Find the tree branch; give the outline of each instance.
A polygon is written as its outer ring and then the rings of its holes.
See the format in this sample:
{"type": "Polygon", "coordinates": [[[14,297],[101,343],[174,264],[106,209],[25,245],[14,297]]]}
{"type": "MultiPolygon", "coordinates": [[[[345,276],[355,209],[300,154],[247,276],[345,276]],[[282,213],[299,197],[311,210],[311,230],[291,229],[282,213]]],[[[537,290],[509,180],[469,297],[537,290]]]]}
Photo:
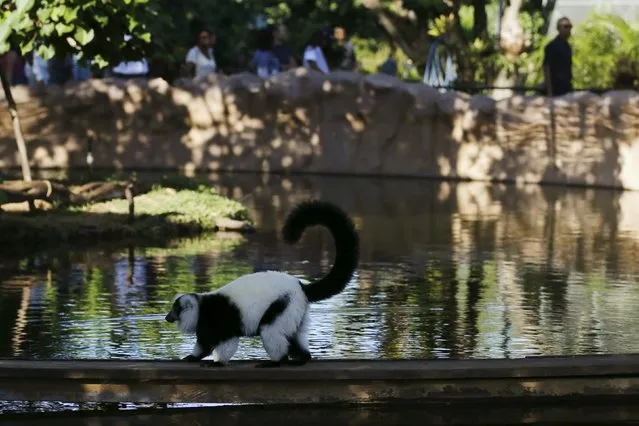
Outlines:
{"type": "Polygon", "coordinates": [[[396,15],[384,8],[380,0],[362,0],[362,5],[371,11],[375,14],[379,23],[392,41],[396,45],[410,58],[417,63],[425,58],[429,44],[425,36],[427,30],[419,26],[408,18],[396,15]],[[420,36],[422,32],[424,36],[420,36]]]}
{"type": "MultiPolygon", "coordinates": [[[[0,204],[15,203],[38,200],[60,203],[64,205],[80,205],[92,202],[108,201],[114,199],[131,198],[132,184],[128,182],[96,182],[74,187],[68,187],[62,184],[45,180],[38,180],[29,182],[21,181],[5,181],[0,184],[0,204]]],[[[136,194],[147,192],[151,188],[147,185],[137,184],[136,194]]]]}

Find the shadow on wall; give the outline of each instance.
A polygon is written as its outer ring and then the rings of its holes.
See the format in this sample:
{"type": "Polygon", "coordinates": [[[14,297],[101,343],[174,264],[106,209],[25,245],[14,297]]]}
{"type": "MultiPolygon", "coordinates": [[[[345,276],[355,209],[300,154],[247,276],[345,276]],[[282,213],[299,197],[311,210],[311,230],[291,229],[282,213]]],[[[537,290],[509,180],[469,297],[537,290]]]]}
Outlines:
{"type": "MultiPolygon", "coordinates": [[[[33,165],[40,168],[84,166],[88,138],[93,138],[94,167],[138,168],[177,168],[185,170],[277,171],[442,177],[481,180],[566,183],[639,189],[639,131],[635,124],[639,119],[639,92],[617,91],[599,95],[581,91],[553,99],[536,96],[516,96],[498,101],[484,95],[471,96],[461,92],[441,92],[420,83],[410,83],[382,74],[366,75],[339,71],[326,76],[301,68],[265,80],[247,72],[230,76],[212,75],[171,86],[163,80],[137,81],[95,80],[35,91],[22,87],[15,88],[33,165]]],[[[8,115],[0,112],[0,167],[13,167],[19,165],[8,115]]]]}

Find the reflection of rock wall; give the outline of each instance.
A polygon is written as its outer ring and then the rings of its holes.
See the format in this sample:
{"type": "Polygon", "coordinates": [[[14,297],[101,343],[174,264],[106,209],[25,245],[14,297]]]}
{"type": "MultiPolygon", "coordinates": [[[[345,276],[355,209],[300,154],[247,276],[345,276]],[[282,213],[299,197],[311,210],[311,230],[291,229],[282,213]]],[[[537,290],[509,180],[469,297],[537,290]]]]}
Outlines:
{"type": "MultiPolygon", "coordinates": [[[[639,218],[633,207],[639,204],[639,193],[573,188],[502,185],[493,185],[477,182],[458,183],[399,179],[362,179],[321,176],[271,176],[263,178],[248,174],[212,174],[214,185],[223,195],[243,200],[261,233],[279,232],[290,209],[299,202],[310,197],[317,197],[340,205],[352,215],[360,232],[362,262],[396,261],[405,257],[415,258],[415,265],[426,262],[420,258],[423,248],[441,247],[444,254],[451,250],[464,259],[476,253],[482,260],[493,257],[493,252],[498,252],[509,261],[530,263],[541,267],[548,266],[564,271],[590,272],[605,265],[610,277],[637,273],[639,262],[639,218]]],[[[282,247],[293,252],[300,249],[281,243],[282,247]]],[[[270,249],[275,243],[270,239],[263,245],[270,249]]],[[[320,241],[330,246],[330,236],[320,241]]]]}
{"type": "MultiPolygon", "coordinates": [[[[436,176],[460,178],[560,182],[639,188],[639,93],[633,91],[611,92],[602,96],[577,92],[549,102],[545,98],[517,96],[497,102],[492,98],[453,92],[440,93],[420,83],[408,83],[383,75],[362,76],[356,73],[336,72],[326,77],[300,69],[265,80],[248,73],[229,76],[211,76],[207,79],[172,87],[162,80],[137,83],[99,80],[48,89],[43,93],[28,93],[19,87],[16,91],[34,165],[45,167],[83,166],[88,133],[98,136],[93,148],[96,166],[149,168],[154,167],[178,167],[188,169],[328,172],[381,175],[436,176]]],[[[8,114],[2,113],[0,123],[0,167],[18,165],[8,114]]]]}

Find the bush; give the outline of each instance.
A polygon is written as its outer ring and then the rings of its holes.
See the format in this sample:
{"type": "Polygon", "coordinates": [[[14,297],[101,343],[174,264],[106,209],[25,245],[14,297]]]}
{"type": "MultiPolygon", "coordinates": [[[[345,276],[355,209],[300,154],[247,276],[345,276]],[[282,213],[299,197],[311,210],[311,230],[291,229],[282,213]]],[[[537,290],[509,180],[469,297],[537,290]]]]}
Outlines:
{"type": "Polygon", "coordinates": [[[587,20],[576,27],[572,40],[573,48],[573,69],[574,87],[579,88],[622,88],[637,87],[638,80],[639,34],[639,26],[635,23],[629,23],[621,17],[612,15],[591,14],[587,20]]]}

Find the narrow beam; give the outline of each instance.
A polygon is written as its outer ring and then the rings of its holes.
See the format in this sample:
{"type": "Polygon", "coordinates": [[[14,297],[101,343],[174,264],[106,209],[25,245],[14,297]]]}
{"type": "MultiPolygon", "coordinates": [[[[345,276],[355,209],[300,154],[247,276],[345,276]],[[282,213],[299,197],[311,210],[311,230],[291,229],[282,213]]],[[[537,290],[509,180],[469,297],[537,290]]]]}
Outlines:
{"type": "Polygon", "coordinates": [[[255,362],[237,361],[226,367],[210,367],[178,361],[45,360],[0,359],[0,399],[79,402],[172,402],[195,403],[257,403],[280,404],[448,402],[467,402],[498,398],[504,400],[567,400],[636,398],[639,394],[639,354],[626,355],[562,357],[537,357],[521,359],[473,360],[315,360],[303,367],[255,368],[255,362]]]}

